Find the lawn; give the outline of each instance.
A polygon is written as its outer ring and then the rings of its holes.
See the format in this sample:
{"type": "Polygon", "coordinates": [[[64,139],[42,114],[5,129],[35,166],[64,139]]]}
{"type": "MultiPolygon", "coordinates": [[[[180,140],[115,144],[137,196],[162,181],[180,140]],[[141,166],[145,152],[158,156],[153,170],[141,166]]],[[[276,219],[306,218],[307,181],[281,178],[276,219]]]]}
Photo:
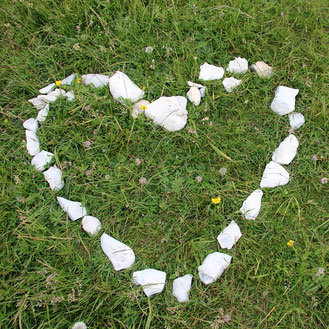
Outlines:
{"type": "Polygon", "coordinates": [[[83,321],[91,328],[328,328],[329,296],[329,227],[328,184],[323,184],[322,178],[329,177],[328,48],[328,6],[325,0],[307,1],[214,1],[71,0],[17,1],[2,0],[0,4],[1,47],[0,94],[0,156],[1,206],[0,210],[1,264],[0,328],[9,328],[70,328],[76,321],[83,321]],[[23,122],[38,113],[27,100],[37,95],[40,88],[71,74],[101,73],[111,75],[117,70],[123,71],[139,86],[145,88],[145,99],[152,101],[162,96],[187,95],[187,80],[198,82],[199,68],[204,62],[225,67],[236,56],[245,57],[250,64],[263,60],[274,68],[275,74],[267,81],[250,72],[241,76],[243,83],[230,94],[225,91],[221,81],[205,82],[207,93],[198,108],[189,103],[187,128],[177,132],[168,132],[140,115],[136,120],[131,115],[131,107],[114,101],[107,87],[96,89],[80,84],[72,85],[76,98],[72,103],[62,99],[52,105],[47,120],[41,124],[38,133],[42,148],[54,152],[56,165],[63,170],[65,186],[61,192],[52,192],[42,174],[30,166],[31,157],[27,154],[23,122]],[[305,116],[306,124],[294,133],[300,142],[296,159],[286,167],[290,174],[290,184],[272,189],[264,189],[261,212],[255,221],[244,220],[239,210],[246,197],[258,187],[265,166],[270,160],[272,152],[289,133],[289,117],[276,115],[269,107],[278,85],[298,88],[300,92],[296,99],[296,110],[305,116]],[[57,195],[84,203],[89,214],[100,219],[105,232],[130,246],[135,251],[136,261],[131,269],[116,273],[100,247],[100,235],[90,236],[81,229],[81,220],[71,222],[62,211],[56,200],[57,195]],[[198,277],[198,267],[208,254],[219,250],[233,256],[232,264],[215,283],[205,286],[198,277]],[[164,292],[149,298],[132,281],[132,273],[150,267],[167,272],[167,281],[164,292]],[[215,237],[234,219],[241,228],[242,237],[232,250],[222,251],[215,237]],[[193,274],[190,302],[181,304],[171,295],[173,279],[188,273],[193,274]],[[230,157],[232,162],[215,152],[212,145],[230,157]],[[215,207],[210,199],[221,196],[221,203],[215,207]],[[153,46],[153,53],[145,53],[146,46],[153,46]],[[295,240],[293,248],[286,245],[289,240],[295,240]],[[224,315],[230,315],[231,321],[223,322],[224,315]],[[222,167],[227,169],[226,175],[219,174],[222,167]],[[146,185],[140,184],[140,178],[146,178],[146,185]],[[326,271],[319,275],[319,268],[326,271]]]}

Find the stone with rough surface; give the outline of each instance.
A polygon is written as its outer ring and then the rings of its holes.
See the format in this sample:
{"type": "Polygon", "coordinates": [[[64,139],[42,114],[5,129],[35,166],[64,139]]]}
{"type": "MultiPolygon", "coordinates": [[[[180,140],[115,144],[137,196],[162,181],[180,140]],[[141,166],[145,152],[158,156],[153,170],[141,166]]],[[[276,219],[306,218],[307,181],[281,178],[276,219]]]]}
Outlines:
{"type": "Polygon", "coordinates": [[[65,78],[61,81],[61,85],[71,85],[74,80],[76,76],[76,74],[74,73],[69,76],[65,78]]]}
{"type": "Polygon", "coordinates": [[[36,133],[38,128],[38,122],[37,120],[33,118],[30,118],[25,121],[24,120],[23,127],[26,129],[32,131],[36,133]]]}
{"type": "Polygon", "coordinates": [[[280,164],[289,164],[293,160],[297,153],[297,149],[299,145],[298,139],[292,134],[291,134],[283,140],[280,144],[279,146],[274,152],[272,156],[272,161],[274,161],[280,164]]]}
{"type": "Polygon", "coordinates": [[[133,280],[134,284],[143,286],[142,287],[144,292],[148,297],[161,292],[164,288],[166,281],[166,274],[165,272],[153,269],[146,269],[141,271],[137,271],[133,273],[133,280]]]}
{"type": "Polygon", "coordinates": [[[231,92],[238,86],[242,83],[242,80],[236,79],[233,77],[229,77],[231,78],[225,78],[222,82],[224,87],[226,91],[230,93],[231,92]]]}
{"type": "Polygon", "coordinates": [[[82,226],[84,230],[88,233],[92,235],[96,235],[101,229],[101,223],[99,219],[95,217],[91,216],[84,216],[82,220],[82,226]]]}
{"type": "Polygon", "coordinates": [[[224,68],[212,65],[210,65],[207,62],[200,66],[200,70],[199,79],[207,81],[208,80],[217,80],[222,78],[224,74],[224,68]]]}
{"type": "Polygon", "coordinates": [[[260,211],[261,207],[261,202],[263,194],[262,190],[258,189],[257,189],[250,194],[243,203],[241,209],[240,207],[240,211],[244,214],[245,219],[251,220],[255,220],[257,217],[260,211]]]}
{"type": "Polygon", "coordinates": [[[57,197],[59,204],[63,211],[66,212],[71,220],[74,221],[87,215],[87,213],[85,207],[84,208],[80,202],[78,202],[72,201],[61,197],[57,197]]]}
{"type": "Polygon", "coordinates": [[[38,110],[39,110],[43,109],[46,105],[47,103],[41,99],[37,97],[27,100],[38,110]]]}
{"type": "Polygon", "coordinates": [[[283,115],[293,112],[295,109],[295,98],[299,92],[299,90],[297,89],[287,87],[283,86],[280,86],[276,89],[274,98],[271,104],[271,109],[278,114],[282,116],[283,115]]]}
{"type": "Polygon", "coordinates": [[[51,161],[54,155],[54,154],[43,150],[37,154],[32,158],[31,163],[38,171],[44,171],[46,167],[51,161]]]}
{"type": "Polygon", "coordinates": [[[267,187],[271,187],[271,188],[283,185],[286,185],[289,181],[289,173],[279,164],[273,161],[270,161],[266,166],[260,183],[260,187],[262,188],[267,187]]]}
{"type": "Polygon", "coordinates": [[[272,76],[273,72],[272,67],[262,61],[259,61],[252,65],[251,66],[251,71],[255,71],[258,75],[259,77],[264,78],[269,78],[272,76]]]}
{"type": "Polygon", "coordinates": [[[232,220],[228,226],[217,236],[217,240],[221,247],[221,248],[226,249],[231,249],[234,245],[240,238],[242,236],[241,231],[238,225],[232,220]]]}
{"type": "Polygon", "coordinates": [[[237,57],[234,60],[230,61],[227,69],[226,70],[230,73],[243,74],[247,72],[248,70],[248,62],[245,58],[237,57]]]}
{"type": "Polygon", "coordinates": [[[305,118],[304,118],[303,114],[297,112],[293,112],[288,115],[289,117],[289,121],[290,125],[293,130],[299,129],[305,122],[305,118]]]}
{"type": "Polygon", "coordinates": [[[105,233],[103,233],[101,237],[101,247],[104,252],[111,262],[113,266],[115,271],[119,271],[125,269],[127,269],[131,267],[135,261],[135,255],[132,249],[123,243],[117,240],[105,233]]]}
{"type": "Polygon", "coordinates": [[[175,279],[173,282],[173,295],[178,301],[179,302],[188,302],[189,300],[189,293],[191,288],[192,280],[192,275],[188,274],[185,274],[187,275],[175,279]]]}
{"type": "Polygon", "coordinates": [[[64,186],[64,182],[62,178],[62,171],[55,165],[43,172],[45,178],[49,185],[52,190],[57,191],[61,190],[64,186]]]}
{"type": "Polygon", "coordinates": [[[26,130],[25,129],[26,141],[26,145],[28,153],[32,156],[33,156],[39,153],[40,151],[40,145],[38,137],[34,131],[26,130]]]}
{"type": "Polygon", "coordinates": [[[107,75],[97,74],[85,74],[87,75],[82,75],[82,82],[87,85],[91,84],[94,85],[95,88],[98,88],[106,86],[109,84],[110,79],[107,75]]]}
{"type": "Polygon", "coordinates": [[[44,122],[46,119],[49,113],[49,104],[45,104],[47,105],[39,111],[37,116],[36,119],[36,120],[40,122],[44,122]]]}
{"type": "Polygon", "coordinates": [[[192,86],[188,92],[187,91],[187,96],[190,101],[191,102],[196,106],[198,106],[200,104],[201,100],[201,94],[199,88],[192,86]]]}
{"type": "Polygon", "coordinates": [[[40,93],[43,94],[47,94],[55,89],[56,86],[55,83],[51,83],[53,84],[50,84],[47,86],[39,90],[40,93]]]}

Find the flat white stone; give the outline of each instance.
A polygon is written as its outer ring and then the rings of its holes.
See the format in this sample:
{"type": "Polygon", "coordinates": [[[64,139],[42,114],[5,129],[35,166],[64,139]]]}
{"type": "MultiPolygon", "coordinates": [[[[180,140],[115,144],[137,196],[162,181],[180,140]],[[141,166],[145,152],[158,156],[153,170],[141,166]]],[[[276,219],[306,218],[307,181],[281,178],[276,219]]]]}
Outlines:
{"type": "Polygon", "coordinates": [[[72,329],[87,329],[87,327],[85,323],[83,322],[77,322],[73,325],[72,329]]]}
{"type": "Polygon", "coordinates": [[[291,128],[295,130],[300,128],[305,122],[305,118],[304,117],[301,113],[295,112],[288,114],[289,118],[289,120],[291,128]]]}
{"type": "Polygon", "coordinates": [[[95,217],[91,216],[84,216],[82,220],[82,226],[84,230],[88,233],[92,235],[96,235],[101,229],[101,223],[99,219],[95,217]]]}
{"type": "Polygon", "coordinates": [[[217,240],[220,245],[222,249],[231,249],[235,243],[239,240],[242,235],[239,226],[232,220],[228,226],[217,236],[217,240]]]}
{"type": "Polygon", "coordinates": [[[280,86],[276,89],[274,98],[271,104],[271,109],[278,114],[282,116],[283,115],[287,114],[294,111],[295,109],[295,98],[299,92],[299,90],[283,86],[280,86]]]}
{"type": "Polygon", "coordinates": [[[225,78],[222,82],[224,87],[226,91],[230,93],[231,92],[238,86],[242,83],[242,80],[236,79],[233,77],[229,77],[231,78],[225,78]]]}
{"type": "Polygon", "coordinates": [[[245,219],[251,220],[255,220],[257,217],[260,211],[261,207],[261,202],[263,194],[262,190],[258,189],[251,193],[243,203],[241,209],[240,207],[240,211],[243,213],[245,219]]]}
{"type": "Polygon", "coordinates": [[[104,232],[101,237],[101,247],[103,251],[107,256],[111,262],[113,266],[115,271],[119,271],[123,269],[127,269],[131,267],[135,261],[135,255],[132,249],[123,243],[113,238],[104,232]]]}
{"type": "Polygon", "coordinates": [[[192,275],[188,274],[185,274],[187,275],[175,279],[173,282],[173,295],[178,301],[179,302],[188,302],[189,300],[189,293],[191,288],[192,280],[192,275]]]}
{"type": "Polygon", "coordinates": [[[228,66],[226,70],[231,73],[243,74],[247,72],[248,70],[248,62],[245,58],[237,57],[234,60],[230,61],[228,66]]]}
{"type": "Polygon", "coordinates": [[[223,253],[215,252],[210,254],[204,259],[204,260],[201,266],[198,267],[199,275],[200,279],[203,283],[207,285],[212,283],[216,281],[222,274],[226,268],[230,265],[232,257],[229,255],[223,253]]]}
{"type": "Polygon", "coordinates": [[[33,156],[39,153],[40,151],[40,145],[38,137],[34,131],[26,130],[25,129],[26,141],[26,145],[28,153],[32,156],[33,156]]]}
{"type": "Polygon", "coordinates": [[[87,75],[82,75],[82,82],[87,85],[92,84],[97,88],[107,86],[109,83],[110,79],[107,75],[97,74],[85,74],[87,75]]]}
{"type": "Polygon", "coordinates": [[[46,95],[38,95],[37,98],[45,102],[46,103],[52,103],[56,101],[58,97],[55,96],[50,93],[46,95]]]}
{"type": "Polygon", "coordinates": [[[37,154],[32,158],[31,163],[38,171],[44,171],[46,167],[51,161],[54,155],[54,154],[43,150],[37,154]]]}
{"type": "Polygon", "coordinates": [[[161,97],[152,103],[148,105],[145,111],[145,115],[153,121],[154,123],[163,127],[169,131],[177,131],[183,129],[187,123],[187,119],[188,113],[186,109],[187,99],[182,96],[174,96],[170,97],[161,97]]]}
{"type": "Polygon", "coordinates": [[[224,68],[212,65],[210,65],[207,62],[200,66],[200,70],[199,79],[207,81],[208,80],[216,80],[221,79],[224,75],[224,68]]]}
{"type": "Polygon", "coordinates": [[[28,130],[32,131],[36,133],[38,128],[38,122],[37,120],[33,118],[30,118],[25,121],[24,120],[23,127],[27,130],[28,130]]]}
{"type": "Polygon", "coordinates": [[[40,122],[44,122],[46,119],[49,113],[49,104],[46,104],[46,106],[38,112],[38,114],[36,118],[36,120],[40,122]]]}
{"type": "Polygon", "coordinates": [[[259,77],[264,78],[269,78],[272,76],[273,72],[272,67],[262,61],[259,61],[252,65],[251,66],[251,71],[255,71],[258,75],[259,77]]]}
{"type": "Polygon", "coordinates": [[[110,91],[115,100],[119,101],[120,102],[124,104],[125,100],[129,100],[134,103],[143,98],[144,94],[143,90],[139,88],[136,84],[132,82],[128,76],[122,72],[118,71],[110,78],[109,86],[110,90],[110,91]]]}
{"type": "Polygon", "coordinates": [[[80,202],[71,201],[67,199],[61,197],[57,197],[59,204],[63,211],[67,213],[71,220],[74,221],[87,215],[86,209],[84,208],[80,202]]]}
{"type": "Polygon", "coordinates": [[[43,172],[45,178],[49,185],[52,190],[57,191],[61,190],[64,186],[64,182],[62,178],[62,171],[55,165],[43,172]]]}
{"type": "Polygon", "coordinates": [[[68,101],[73,101],[71,100],[75,99],[75,95],[73,91],[68,91],[67,93],[66,91],[66,96],[68,101]]]}
{"type": "Polygon", "coordinates": [[[202,84],[195,83],[190,81],[187,81],[188,86],[191,87],[198,87],[196,88],[200,89],[204,87],[202,84]]]}
{"type": "Polygon", "coordinates": [[[142,108],[142,106],[147,107],[150,102],[146,100],[140,100],[132,106],[132,116],[135,118],[137,118],[139,114],[144,113],[145,109],[142,108]]]}
{"type": "Polygon", "coordinates": [[[77,75],[73,73],[72,75],[71,73],[71,75],[67,77],[62,80],[61,85],[68,85],[72,84],[72,83],[74,80],[76,76],[77,75]]]}
{"type": "Polygon", "coordinates": [[[50,84],[47,86],[39,90],[40,93],[43,94],[47,94],[53,90],[55,89],[56,85],[57,84],[53,83],[51,84],[50,84]]]}
{"type": "Polygon", "coordinates": [[[297,149],[299,145],[298,139],[292,134],[291,134],[283,140],[280,144],[279,146],[274,152],[272,156],[272,161],[274,161],[280,164],[289,164],[293,160],[297,153],[297,149]]]}
{"type": "Polygon", "coordinates": [[[142,287],[144,292],[148,297],[161,292],[163,291],[166,281],[166,274],[165,272],[153,269],[146,269],[141,271],[137,271],[133,273],[133,280],[134,284],[143,286],[142,287]]]}
{"type": "Polygon", "coordinates": [[[261,180],[260,185],[261,188],[270,187],[275,187],[283,185],[286,185],[289,181],[289,173],[279,164],[273,161],[270,161],[266,166],[261,180]]]}
{"type": "Polygon", "coordinates": [[[191,102],[196,106],[198,106],[200,104],[201,100],[201,94],[199,88],[195,87],[191,87],[189,91],[187,92],[187,96],[190,101],[191,102]]]}
{"type": "Polygon", "coordinates": [[[33,98],[28,100],[35,108],[39,110],[43,109],[46,105],[47,103],[43,100],[37,97],[33,98]]]}

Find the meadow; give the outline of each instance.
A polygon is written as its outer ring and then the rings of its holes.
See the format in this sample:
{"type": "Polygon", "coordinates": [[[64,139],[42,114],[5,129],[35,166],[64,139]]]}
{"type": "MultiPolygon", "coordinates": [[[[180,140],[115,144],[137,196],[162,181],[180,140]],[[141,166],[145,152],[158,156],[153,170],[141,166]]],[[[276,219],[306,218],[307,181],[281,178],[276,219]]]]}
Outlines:
{"type": "Polygon", "coordinates": [[[0,214],[1,260],[0,327],[21,329],[70,328],[77,321],[84,321],[89,328],[214,328],[328,328],[329,296],[328,262],[329,258],[329,215],[328,196],[329,186],[322,178],[329,178],[328,53],[328,6],[325,0],[307,1],[214,1],[71,0],[17,1],[1,0],[0,5],[1,46],[0,95],[0,179],[1,185],[0,214]],[[152,101],[161,96],[187,95],[187,80],[198,82],[199,68],[204,62],[225,67],[236,56],[245,57],[250,64],[263,60],[274,68],[275,75],[265,80],[250,72],[242,76],[243,83],[230,94],[225,91],[221,81],[206,82],[206,95],[198,108],[189,103],[187,128],[177,132],[167,132],[141,115],[135,120],[131,115],[131,107],[114,101],[107,87],[96,89],[80,84],[72,85],[77,98],[72,102],[61,100],[52,105],[48,117],[38,131],[42,148],[54,152],[56,165],[64,171],[65,187],[60,193],[52,192],[42,174],[31,167],[22,122],[38,113],[27,100],[38,94],[39,89],[71,74],[101,73],[111,75],[117,70],[124,71],[134,82],[145,90],[145,99],[152,101]],[[306,124],[294,133],[300,142],[296,158],[287,168],[291,178],[290,184],[265,191],[260,214],[255,221],[244,220],[239,210],[246,197],[258,187],[264,168],[278,144],[287,136],[290,128],[288,118],[271,112],[270,105],[278,85],[298,88],[300,92],[296,99],[296,110],[305,116],[306,124]],[[99,236],[89,236],[81,228],[81,221],[71,222],[63,213],[56,200],[57,195],[83,202],[91,215],[100,219],[105,232],[130,246],[135,251],[136,261],[132,269],[116,272],[100,247],[99,236]],[[206,286],[199,280],[197,268],[209,253],[221,250],[215,238],[232,219],[241,227],[242,237],[232,250],[222,251],[233,256],[232,264],[216,283],[206,286]],[[167,272],[167,283],[163,292],[148,299],[132,281],[132,272],[150,267],[167,272]],[[193,279],[189,303],[180,304],[172,295],[172,280],[191,272],[193,279]],[[210,199],[221,196],[221,203],[215,207],[210,199]],[[230,161],[214,150],[213,146],[230,157],[230,161]],[[153,46],[153,53],[144,52],[147,46],[153,46]],[[289,240],[295,240],[293,248],[286,245],[289,240]]]}

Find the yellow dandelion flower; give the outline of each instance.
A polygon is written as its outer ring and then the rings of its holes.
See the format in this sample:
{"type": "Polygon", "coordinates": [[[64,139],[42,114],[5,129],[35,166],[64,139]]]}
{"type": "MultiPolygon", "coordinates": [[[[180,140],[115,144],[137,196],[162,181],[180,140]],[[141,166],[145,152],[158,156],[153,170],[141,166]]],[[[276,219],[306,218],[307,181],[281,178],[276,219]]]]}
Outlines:
{"type": "Polygon", "coordinates": [[[140,107],[142,110],[146,110],[147,108],[147,106],[145,105],[141,105],[140,107]]]}
{"type": "Polygon", "coordinates": [[[218,204],[221,202],[221,197],[219,196],[215,198],[213,198],[211,199],[213,204],[217,205],[218,204]]]}
{"type": "Polygon", "coordinates": [[[4,120],[5,125],[8,121],[8,119],[4,119],[4,120]]]}
{"type": "Polygon", "coordinates": [[[142,90],[145,91],[146,87],[147,86],[142,86],[142,90]]]}
{"type": "Polygon", "coordinates": [[[58,80],[55,82],[56,86],[60,86],[62,83],[62,81],[60,80],[58,80]]]}
{"type": "Polygon", "coordinates": [[[121,166],[118,166],[117,169],[120,170],[121,170],[121,166]]]}
{"type": "Polygon", "coordinates": [[[79,85],[81,82],[81,78],[77,78],[76,80],[79,85]]]}
{"type": "Polygon", "coordinates": [[[296,241],[290,240],[287,242],[287,244],[289,247],[293,247],[295,242],[296,241]]]}

